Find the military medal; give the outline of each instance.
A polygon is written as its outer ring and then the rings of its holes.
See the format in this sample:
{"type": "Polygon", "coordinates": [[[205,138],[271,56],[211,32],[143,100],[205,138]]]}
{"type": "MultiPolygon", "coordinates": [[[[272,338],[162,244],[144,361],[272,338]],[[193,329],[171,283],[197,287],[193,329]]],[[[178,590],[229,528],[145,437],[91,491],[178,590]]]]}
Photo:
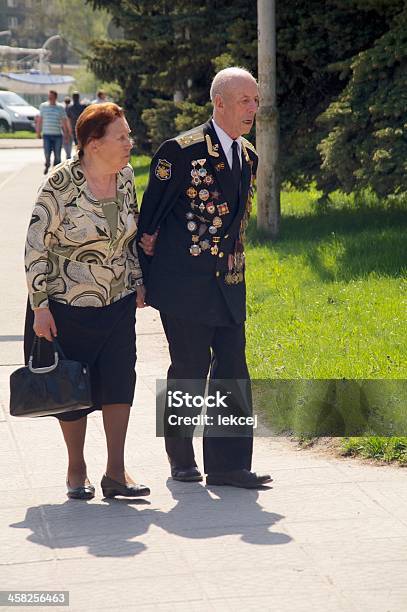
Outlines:
{"type": "Polygon", "coordinates": [[[225,166],[224,162],[220,162],[215,165],[215,169],[218,171],[224,170],[225,166]]]}
{"type": "Polygon", "coordinates": [[[219,195],[220,195],[218,191],[213,191],[215,192],[211,192],[211,198],[215,199],[219,199],[219,195]]]}
{"type": "Polygon", "coordinates": [[[212,176],[208,174],[204,177],[204,179],[203,180],[206,185],[210,185],[213,184],[214,180],[212,176]]]}
{"type": "Polygon", "coordinates": [[[200,178],[198,177],[200,176],[194,176],[191,181],[193,184],[193,185],[197,186],[201,184],[202,182],[200,178]]]}
{"type": "Polygon", "coordinates": [[[212,203],[214,202],[208,202],[206,205],[206,209],[209,214],[214,214],[216,209],[214,204],[212,203]]]}
{"type": "Polygon", "coordinates": [[[198,194],[200,199],[204,201],[208,200],[210,195],[208,190],[206,189],[201,189],[198,194]]]}
{"type": "Polygon", "coordinates": [[[221,219],[218,217],[214,217],[212,221],[213,226],[216,228],[220,228],[222,225],[223,224],[221,219]]]}
{"type": "Polygon", "coordinates": [[[211,225],[208,230],[211,235],[212,233],[212,235],[217,233],[217,228],[212,225],[211,225]]]}
{"type": "Polygon", "coordinates": [[[218,214],[221,216],[226,214],[229,213],[229,209],[227,204],[225,201],[225,203],[217,205],[218,214]]]}
{"type": "Polygon", "coordinates": [[[205,205],[202,201],[201,203],[198,208],[199,208],[200,211],[203,212],[205,211],[205,205]]]}
{"type": "Polygon", "coordinates": [[[187,226],[188,230],[192,232],[196,230],[197,228],[197,223],[193,221],[189,221],[187,224],[187,226]]]}
{"type": "Polygon", "coordinates": [[[200,241],[200,243],[199,244],[202,250],[206,250],[210,248],[210,244],[208,240],[207,239],[200,241]]]}
{"type": "Polygon", "coordinates": [[[194,213],[193,213],[190,211],[186,213],[186,217],[188,220],[192,220],[194,217],[194,213]]]}
{"type": "Polygon", "coordinates": [[[211,254],[213,255],[217,255],[219,250],[217,244],[215,244],[215,245],[211,247],[211,254]]]}
{"type": "Polygon", "coordinates": [[[197,194],[197,190],[193,187],[189,187],[186,192],[187,196],[192,199],[196,197],[197,194]]]}
{"type": "Polygon", "coordinates": [[[198,244],[195,244],[191,245],[190,249],[189,249],[192,256],[197,256],[201,253],[201,249],[199,245],[198,244]]]}
{"type": "Polygon", "coordinates": [[[195,243],[199,242],[199,236],[195,235],[192,235],[192,239],[193,243],[195,243]]]}

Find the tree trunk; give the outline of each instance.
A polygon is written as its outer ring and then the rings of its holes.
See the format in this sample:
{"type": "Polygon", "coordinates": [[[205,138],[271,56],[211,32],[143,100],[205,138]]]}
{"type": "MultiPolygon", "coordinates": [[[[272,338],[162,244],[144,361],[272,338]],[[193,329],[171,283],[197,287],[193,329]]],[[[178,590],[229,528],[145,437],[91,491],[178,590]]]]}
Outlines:
{"type": "Polygon", "coordinates": [[[280,221],[280,193],[278,163],[279,144],[278,123],[278,115],[276,103],[276,35],[275,12],[275,0],[257,0],[258,16],[258,70],[260,97],[260,103],[256,123],[256,146],[259,156],[259,166],[257,174],[257,185],[258,189],[257,202],[257,228],[264,231],[273,238],[278,237],[280,221]]]}

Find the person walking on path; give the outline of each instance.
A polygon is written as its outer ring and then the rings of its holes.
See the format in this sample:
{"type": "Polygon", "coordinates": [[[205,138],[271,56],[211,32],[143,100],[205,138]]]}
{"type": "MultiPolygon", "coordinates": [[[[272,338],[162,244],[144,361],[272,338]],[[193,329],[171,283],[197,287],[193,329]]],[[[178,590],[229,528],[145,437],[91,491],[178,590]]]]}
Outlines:
{"type": "MultiPolygon", "coordinates": [[[[257,164],[257,154],[252,144],[242,136],[252,128],[258,105],[258,89],[256,81],[250,73],[240,68],[228,68],[215,75],[211,88],[211,98],[214,108],[213,117],[207,123],[166,142],[159,148],[152,161],[148,186],[143,198],[138,230],[139,254],[147,289],[147,303],[160,311],[163,326],[169,345],[171,363],[168,373],[168,389],[181,388],[188,391],[191,386],[204,395],[207,376],[210,370],[210,389],[216,390],[226,382],[235,402],[239,392],[238,380],[243,384],[242,398],[234,410],[247,416],[246,425],[230,436],[226,428],[214,435],[209,421],[204,432],[204,465],[208,484],[227,485],[246,488],[255,488],[271,481],[270,475],[259,475],[251,471],[253,438],[250,418],[252,411],[250,381],[245,355],[245,291],[243,243],[250,210],[253,185],[257,164]]],[[[192,443],[193,427],[177,429],[169,409],[168,392],[165,418],[166,448],[173,478],[182,481],[199,481],[203,478],[197,467],[192,443]]],[[[209,418],[217,418],[218,414],[209,412],[209,418]]]]}
{"type": "Polygon", "coordinates": [[[76,133],[76,125],[79,117],[88,105],[80,102],[80,96],[79,92],[75,91],[72,95],[72,103],[67,107],[66,112],[68,118],[70,122],[72,134],[75,145],[79,144],[78,143],[76,133]]]}
{"type": "Polygon", "coordinates": [[[107,97],[106,93],[102,90],[98,90],[96,97],[92,102],[94,104],[104,103],[107,102],[107,97]]]}
{"type": "Polygon", "coordinates": [[[50,166],[52,151],[54,156],[53,165],[55,166],[61,162],[61,158],[62,138],[66,142],[71,135],[71,129],[67,119],[65,110],[63,105],[57,102],[57,92],[51,89],[48,94],[48,101],[41,104],[39,108],[40,112],[37,118],[36,125],[36,131],[38,138],[42,135],[45,160],[44,174],[47,174],[50,166]]]}
{"type": "MultiPolygon", "coordinates": [[[[72,142],[73,144],[72,130],[71,133],[67,139],[64,139],[63,143],[63,147],[65,152],[66,159],[70,158],[72,154],[72,142]]],[[[68,108],[70,107],[71,103],[71,99],[68,95],[64,98],[65,110],[67,117],[68,115],[68,108]]]]}
{"type": "Polygon", "coordinates": [[[124,449],[129,416],[134,394],[136,353],[135,334],[136,307],[144,307],[144,287],[135,244],[138,212],[132,167],[128,164],[132,145],[129,127],[122,109],[113,103],[87,107],[77,122],[78,154],[56,167],[43,184],[36,201],[26,239],[25,266],[29,297],[26,319],[24,345],[26,364],[34,341],[34,334],[45,339],[43,358],[52,360],[52,338],[57,335],[59,343],[67,358],[87,363],[90,369],[93,406],[88,409],[58,414],[68,453],[67,493],[70,498],[91,499],[96,491],[88,480],[84,452],[84,445],[88,414],[94,410],[102,410],[107,444],[107,466],[101,484],[105,498],[121,495],[131,498],[150,494],[146,486],[135,483],[125,470],[124,449]]]}

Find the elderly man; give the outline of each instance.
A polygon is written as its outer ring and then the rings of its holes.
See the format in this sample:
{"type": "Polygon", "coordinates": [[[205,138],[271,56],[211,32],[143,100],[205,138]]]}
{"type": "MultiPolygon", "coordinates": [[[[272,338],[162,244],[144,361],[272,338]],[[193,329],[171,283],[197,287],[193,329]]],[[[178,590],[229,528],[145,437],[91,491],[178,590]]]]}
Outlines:
{"type": "MultiPolygon", "coordinates": [[[[245,289],[243,240],[249,214],[258,156],[252,144],[241,136],[251,131],[258,106],[258,90],[256,80],[248,71],[235,67],[220,71],[214,78],[210,93],[214,108],[213,117],[206,123],[162,144],[152,161],[148,186],[143,199],[139,221],[140,260],[147,285],[147,303],[159,310],[169,346],[171,365],[168,372],[168,388],[174,389],[178,386],[204,390],[207,377],[210,371],[210,389],[225,389],[230,381],[234,414],[251,416],[250,380],[245,357],[245,289]],[[235,401],[240,392],[233,382],[242,383],[241,401],[235,401]]],[[[204,465],[208,484],[255,488],[271,481],[270,476],[257,474],[251,471],[253,439],[249,419],[244,427],[228,432],[226,427],[213,433],[216,414],[212,409],[204,431],[204,465]]],[[[174,479],[188,482],[203,480],[195,461],[191,431],[186,428],[171,427],[166,421],[166,449],[171,466],[171,474],[174,479]]],[[[166,420],[169,413],[167,397],[166,420]]]]}

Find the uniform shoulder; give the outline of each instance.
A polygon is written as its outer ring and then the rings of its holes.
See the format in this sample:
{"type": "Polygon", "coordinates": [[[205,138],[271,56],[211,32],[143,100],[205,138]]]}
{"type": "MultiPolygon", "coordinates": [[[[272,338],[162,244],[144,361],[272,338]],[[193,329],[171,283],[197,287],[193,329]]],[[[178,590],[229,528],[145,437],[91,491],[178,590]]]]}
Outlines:
{"type": "Polygon", "coordinates": [[[186,132],[180,134],[173,139],[179,144],[182,149],[188,147],[197,143],[203,142],[205,139],[204,129],[204,125],[200,125],[186,132]]]}
{"type": "Polygon", "coordinates": [[[253,144],[247,139],[243,137],[241,137],[242,146],[251,151],[257,156],[258,155],[256,150],[253,144]]]}

